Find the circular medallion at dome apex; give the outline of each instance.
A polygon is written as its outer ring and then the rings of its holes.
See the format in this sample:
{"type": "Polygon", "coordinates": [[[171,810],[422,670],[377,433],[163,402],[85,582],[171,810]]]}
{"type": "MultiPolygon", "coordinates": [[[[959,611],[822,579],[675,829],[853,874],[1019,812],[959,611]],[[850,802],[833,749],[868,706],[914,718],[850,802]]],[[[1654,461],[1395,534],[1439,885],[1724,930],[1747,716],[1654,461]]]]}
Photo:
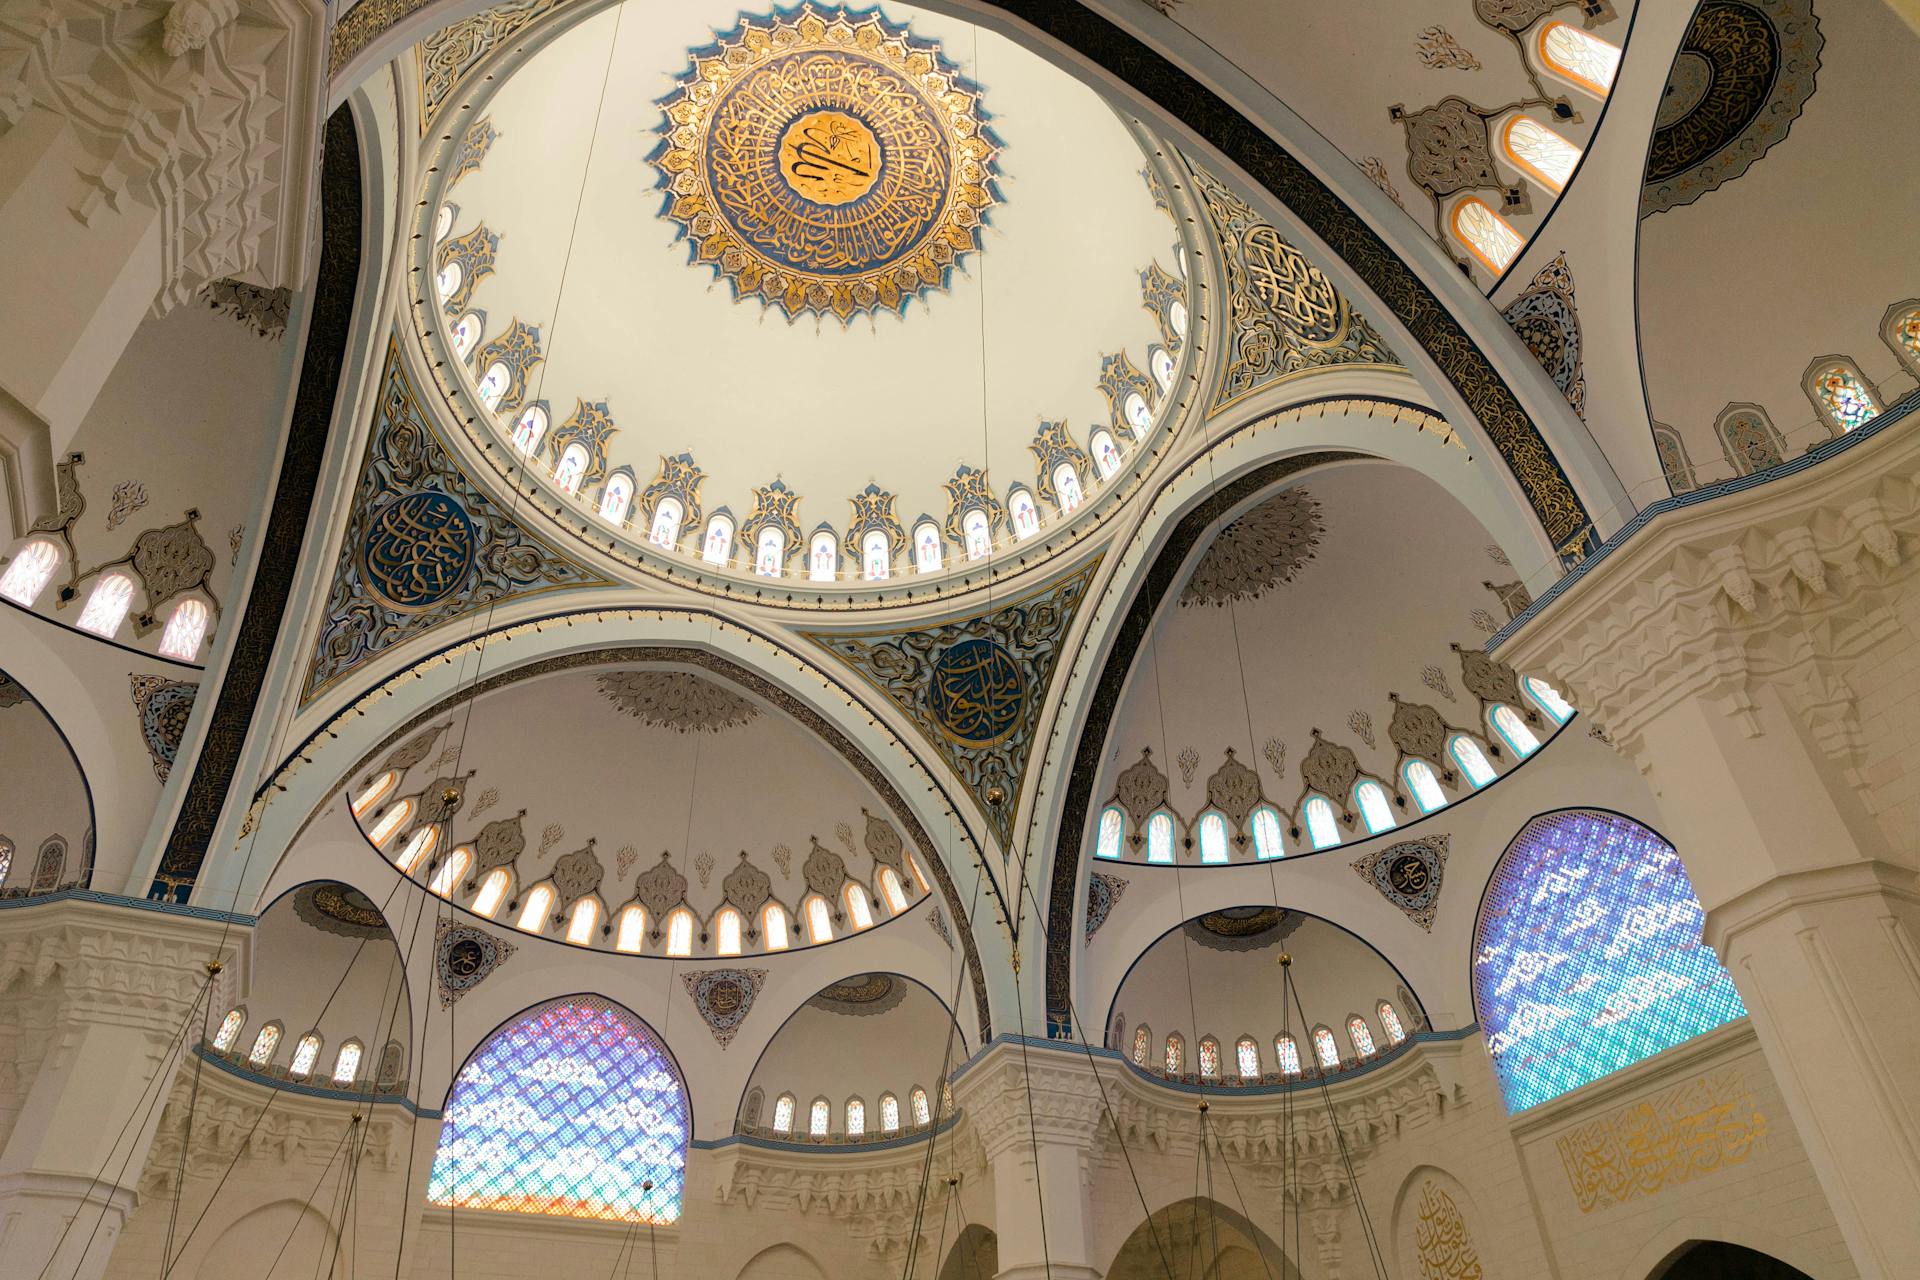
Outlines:
{"type": "Polygon", "coordinates": [[[982,214],[995,202],[994,139],[982,121],[975,91],[932,41],[920,40],[876,11],[804,8],[741,20],[737,33],[689,54],[690,68],[663,104],[668,125],[656,157],[668,213],[692,242],[694,263],[710,265],[743,299],[757,297],[791,319],[807,313],[850,318],[877,309],[898,310],[928,289],[941,288],[962,254],[978,250],[982,214]]]}

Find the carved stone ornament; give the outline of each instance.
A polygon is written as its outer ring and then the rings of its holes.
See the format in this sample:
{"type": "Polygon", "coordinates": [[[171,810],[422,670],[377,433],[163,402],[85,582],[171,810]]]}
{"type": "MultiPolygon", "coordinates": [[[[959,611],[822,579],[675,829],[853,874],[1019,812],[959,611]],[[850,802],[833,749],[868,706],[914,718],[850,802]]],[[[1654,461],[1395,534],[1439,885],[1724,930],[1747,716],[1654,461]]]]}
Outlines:
{"type": "Polygon", "coordinates": [[[31,697],[19,683],[3,673],[0,673],[0,710],[32,701],[31,697]]]}
{"type": "Polygon", "coordinates": [[[426,760],[431,753],[433,745],[440,735],[450,728],[449,722],[426,727],[389,753],[381,767],[381,771],[391,770],[406,771],[426,760]]]}
{"type": "Polygon", "coordinates": [[[1451,646],[1459,656],[1462,668],[1462,684],[1481,701],[1483,715],[1494,703],[1502,703],[1512,708],[1531,724],[1538,726],[1541,722],[1540,713],[1522,698],[1518,677],[1513,668],[1491,657],[1478,649],[1469,649],[1455,644],[1451,646]]]}
{"type": "Polygon", "coordinates": [[[863,808],[862,813],[866,820],[864,838],[865,848],[876,864],[891,867],[898,873],[905,875],[903,842],[900,835],[889,822],[863,808]]]}
{"type": "Polygon", "coordinates": [[[822,845],[814,837],[811,849],[802,866],[802,876],[809,890],[822,896],[835,905],[835,919],[839,918],[838,894],[847,877],[845,862],[841,856],[822,845]]]}
{"type": "Polygon", "coordinates": [[[1431,932],[1449,849],[1450,835],[1438,834],[1419,839],[1399,842],[1355,860],[1351,865],[1358,874],[1425,931],[1431,932]]]}
{"type": "Polygon", "coordinates": [[[559,897],[553,918],[555,924],[561,924],[575,902],[598,891],[605,875],[604,867],[594,852],[595,839],[590,838],[582,848],[561,856],[555,862],[550,878],[559,897]]]}
{"type": "Polygon", "coordinates": [[[335,882],[321,882],[304,886],[294,892],[293,903],[296,914],[310,926],[328,933],[359,940],[387,941],[391,935],[384,917],[377,906],[360,890],[335,882]]]}
{"type": "Polygon", "coordinates": [[[757,705],[711,681],[688,672],[668,670],[631,670],[600,673],[596,682],[601,693],[621,711],[647,725],[670,729],[678,733],[703,732],[717,733],[745,725],[759,716],[757,705]]]}
{"type": "Polygon", "coordinates": [[[479,64],[521,30],[565,0],[505,0],[425,37],[415,48],[421,87],[420,132],[425,137],[439,113],[457,92],[464,80],[479,64]]]}
{"type": "Polygon", "coordinates": [[[1263,797],[1257,772],[1237,760],[1234,749],[1230,747],[1226,749],[1226,760],[1206,781],[1207,804],[1224,814],[1235,828],[1243,830],[1252,811],[1263,797]]]}
{"type": "Polygon", "coordinates": [[[210,281],[201,291],[201,296],[212,310],[228,315],[254,331],[261,337],[276,341],[284,336],[288,324],[292,294],[290,289],[283,287],[269,289],[229,278],[210,281]]]}
{"type": "Polygon", "coordinates": [[[1085,921],[1085,938],[1089,943],[1105,922],[1132,882],[1120,877],[1096,871],[1090,875],[1085,921]]]}
{"type": "Polygon", "coordinates": [[[1436,199],[1473,189],[1500,189],[1506,186],[1492,161],[1488,114],[1460,97],[1450,95],[1431,107],[1401,115],[1409,157],[1409,170],[1414,181],[1436,199]]]}
{"type": "Polygon", "coordinates": [[[927,916],[929,926],[951,951],[953,945],[953,940],[944,914],[937,902],[931,908],[927,916]]]}
{"type": "Polygon", "coordinates": [[[660,861],[653,867],[641,873],[637,879],[635,896],[649,911],[655,924],[653,931],[656,936],[659,932],[658,922],[685,900],[688,887],[688,880],[674,868],[668,852],[663,851],[660,861]]]}
{"type": "Polygon", "coordinates": [[[1317,728],[1312,731],[1313,744],[1302,758],[1300,765],[1301,775],[1308,789],[1322,794],[1345,810],[1359,776],[1358,758],[1350,748],[1325,740],[1317,728]]]}
{"type": "Polygon", "coordinates": [[[526,811],[521,810],[511,817],[502,818],[486,824],[472,843],[474,853],[472,866],[464,887],[469,892],[474,891],[483,877],[496,868],[512,866],[525,849],[527,843],[523,823],[526,811]]]}
{"type": "Polygon", "coordinates": [[[1127,814],[1135,834],[1133,838],[1136,846],[1142,837],[1138,833],[1143,830],[1152,813],[1166,805],[1171,780],[1153,764],[1151,748],[1143,748],[1140,760],[1118,775],[1113,799],[1127,814]]]}
{"type": "Polygon", "coordinates": [[[435,970],[442,1009],[449,1008],[487,977],[518,949],[515,944],[477,927],[447,917],[437,921],[435,945],[435,970]]]}
{"type": "Polygon", "coordinates": [[[1262,949],[1282,942],[1304,923],[1306,916],[1275,906],[1241,906],[1207,913],[1183,925],[1184,932],[1193,941],[1212,950],[1238,952],[1262,949]]]}
{"type": "Polygon", "coordinates": [[[905,999],[909,989],[906,983],[886,973],[868,973],[854,976],[824,987],[807,1002],[809,1007],[844,1015],[869,1016],[886,1012],[899,1006],[905,999]]]}
{"type": "Polygon", "coordinates": [[[1395,709],[1388,728],[1388,737],[1403,756],[1422,759],[1440,771],[1440,778],[1449,784],[1454,783],[1455,775],[1446,748],[1452,729],[1443,716],[1433,707],[1423,704],[1403,702],[1396,694],[1389,693],[1395,709]]]}
{"type": "Polygon", "coordinates": [[[739,863],[722,881],[723,897],[750,918],[754,918],[771,895],[771,879],[765,872],[749,861],[749,855],[741,850],[739,863]]]}
{"type": "Polygon", "coordinates": [[[769,971],[762,969],[711,969],[681,975],[691,1000],[723,1049],[727,1047],[750,1012],[756,997],[763,987],[769,971]]]}

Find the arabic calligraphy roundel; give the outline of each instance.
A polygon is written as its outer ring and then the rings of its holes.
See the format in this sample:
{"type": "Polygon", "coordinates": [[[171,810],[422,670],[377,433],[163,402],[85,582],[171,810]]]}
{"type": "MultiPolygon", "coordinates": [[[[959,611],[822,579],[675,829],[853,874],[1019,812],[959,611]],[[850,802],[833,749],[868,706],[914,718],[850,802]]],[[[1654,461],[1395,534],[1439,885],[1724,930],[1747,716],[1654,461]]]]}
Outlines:
{"type": "Polygon", "coordinates": [[[451,496],[431,489],[402,494],[384,505],[371,516],[362,548],[361,567],[371,591],[398,610],[415,611],[429,608],[455,592],[463,583],[477,553],[474,528],[463,506],[451,496]]]}
{"type": "Polygon", "coordinates": [[[970,638],[950,646],[934,661],[930,675],[929,706],[944,732],[961,745],[972,748],[990,747],[1005,739],[1018,726],[1026,695],[1026,683],[1018,663],[1004,647],[990,639],[970,638]]]}
{"type": "Polygon", "coordinates": [[[978,112],[976,91],[930,41],[918,40],[877,13],[807,8],[743,21],[736,33],[690,55],[690,69],[662,103],[667,119],[664,139],[653,157],[668,195],[665,212],[693,244],[693,261],[710,265],[732,285],[737,299],[756,298],[792,318],[807,312],[850,320],[856,313],[903,309],[911,299],[943,286],[961,255],[976,250],[983,212],[996,202],[994,166],[997,144],[978,112]]]}

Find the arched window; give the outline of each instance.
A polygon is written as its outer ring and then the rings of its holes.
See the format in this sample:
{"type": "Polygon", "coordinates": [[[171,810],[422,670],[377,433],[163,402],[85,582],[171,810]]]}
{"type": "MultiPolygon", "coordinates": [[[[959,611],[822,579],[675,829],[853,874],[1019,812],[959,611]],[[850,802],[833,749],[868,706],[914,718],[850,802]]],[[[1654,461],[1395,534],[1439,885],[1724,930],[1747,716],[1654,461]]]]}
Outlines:
{"type": "Polygon", "coordinates": [[[430,854],[437,842],[437,827],[427,826],[416,830],[406,843],[395,860],[396,868],[409,875],[430,854]]]}
{"type": "Polygon", "coordinates": [[[1090,439],[1090,447],[1096,470],[1102,481],[1111,481],[1121,468],[1123,459],[1111,434],[1104,430],[1095,430],[1090,439]]]}
{"type": "Polygon", "coordinates": [[[1361,783],[1355,790],[1356,799],[1361,812],[1363,821],[1371,834],[1393,829],[1397,824],[1384,788],[1369,779],[1361,783]]]}
{"type": "Polygon", "coordinates": [[[649,531],[649,542],[660,547],[670,549],[677,544],[684,515],[680,502],[672,497],[663,497],[657,502],[649,531]]]}
{"type": "Polygon", "coordinates": [[[861,1099],[853,1098],[846,1103],[845,1112],[845,1135],[850,1138],[862,1137],[865,1133],[865,1104],[861,1099]]]}
{"type": "Polygon", "coordinates": [[[1390,1002],[1382,1001],[1377,1006],[1376,1013],[1381,1023],[1389,1044],[1397,1046],[1406,1040],[1406,1032],[1397,1011],[1390,1002]]]}
{"type": "Polygon", "coordinates": [[[826,900],[818,895],[813,895],[805,902],[805,909],[810,943],[823,943],[832,940],[831,912],[826,900]]]}
{"type": "Polygon", "coordinates": [[[435,243],[443,239],[450,233],[455,215],[454,207],[449,204],[442,204],[436,212],[434,232],[435,243]]]}
{"type": "Polygon", "coordinates": [[[1198,1050],[1198,1063],[1201,1076],[1217,1079],[1220,1073],[1220,1059],[1218,1042],[1209,1036],[1201,1039],[1198,1050]]]}
{"type": "Polygon", "coordinates": [[[1403,773],[1407,786],[1423,813],[1431,813],[1446,805],[1447,798],[1431,766],[1422,760],[1413,759],[1404,766],[1403,773]]]}
{"type": "Polygon", "coordinates": [[[1104,859],[1117,859],[1121,856],[1124,820],[1121,810],[1111,806],[1101,813],[1094,856],[1104,859]]]}
{"type": "Polygon", "coordinates": [[[105,638],[112,638],[123,623],[132,603],[134,588],[133,579],[124,573],[114,572],[104,575],[97,581],[77,621],[77,626],[81,629],[105,638]]]}
{"type": "Polygon", "coordinates": [[[1174,827],[1171,817],[1163,812],[1157,812],[1149,819],[1147,832],[1148,862],[1159,864],[1170,864],[1174,861],[1173,848],[1174,827]]]}
{"type": "Polygon", "coordinates": [[[576,945],[590,945],[599,917],[600,904],[595,898],[587,897],[577,902],[571,911],[565,937],[566,942],[576,945]]]}
{"type": "Polygon", "coordinates": [[[897,1134],[900,1129],[900,1109],[898,1099],[890,1093],[883,1093],[879,1099],[880,1113],[880,1125],[882,1134],[897,1134]]]}
{"type": "Polygon", "coordinates": [[[940,1086],[940,1113],[942,1117],[950,1116],[954,1113],[955,1105],[950,1083],[943,1080],[940,1086]]]}
{"type": "Polygon", "coordinates": [[[537,452],[549,423],[546,408],[537,404],[526,407],[517,418],[511,436],[511,444],[521,455],[531,457],[537,452]]]}
{"type": "Polygon", "coordinates": [[[1297,1044],[1291,1035],[1283,1034],[1275,1038],[1276,1059],[1281,1071],[1285,1075],[1300,1075],[1301,1067],[1297,1044]]]}
{"type": "Polygon", "coordinates": [[[310,1076],[317,1062],[321,1047],[321,1037],[316,1033],[308,1033],[297,1042],[289,1067],[289,1075],[299,1080],[310,1076]]]}
{"type": "Polygon", "coordinates": [[[1557,193],[1564,189],[1581,157],[1581,150],[1545,125],[1524,115],[1516,115],[1504,126],[1503,141],[1508,158],[1522,171],[1551,192],[1557,193]]]}
{"type": "Polygon", "coordinates": [[[1056,466],[1052,474],[1052,479],[1059,506],[1063,514],[1070,513],[1082,505],[1083,495],[1077,473],[1071,463],[1063,462],[1056,466]]]}
{"type": "Polygon", "coordinates": [[[1880,414],[1882,407],[1874,390],[1850,361],[1834,361],[1818,368],[1808,376],[1806,385],[1816,407],[1838,432],[1843,434],[1863,425],[1880,414]]]}
{"type": "Polygon", "coordinates": [[[924,521],[917,525],[914,531],[915,565],[919,573],[935,573],[941,569],[941,536],[938,528],[932,521],[924,521]]]}
{"type": "Polygon", "coordinates": [[[1209,864],[1226,863],[1229,859],[1227,833],[1225,819],[1219,814],[1210,812],[1202,817],[1200,825],[1201,862],[1209,864]]]}
{"type": "Polygon", "coordinates": [[[931,1119],[928,1096],[923,1088],[916,1086],[910,1094],[910,1099],[914,1121],[917,1126],[925,1126],[929,1124],[931,1119]]]}
{"type": "Polygon", "coordinates": [[[1239,1075],[1245,1081],[1257,1080],[1261,1073],[1257,1042],[1250,1036],[1243,1036],[1236,1043],[1236,1056],[1239,1075]]]}
{"type": "Polygon", "coordinates": [[[625,520],[633,497],[634,483],[632,477],[622,470],[611,477],[603,489],[598,511],[601,518],[617,524],[625,520]]]}
{"type": "Polygon", "coordinates": [[[825,1098],[816,1098],[810,1106],[809,1121],[809,1136],[818,1139],[823,1139],[828,1136],[831,1110],[830,1105],[825,1098]]]}
{"type": "Polygon", "coordinates": [[[1339,1064],[1339,1056],[1333,1033],[1327,1028],[1322,1026],[1314,1028],[1312,1036],[1317,1063],[1323,1069],[1337,1068],[1339,1064]]]}
{"type": "Polygon", "coordinates": [[[249,1064],[255,1067],[263,1067],[269,1064],[276,1050],[282,1034],[282,1026],[277,1022],[270,1022],[260,1030],[256,1037],[248,1057],[249,1064]]]}
{"type": "Polygon", "coordinates": [[[588,456],[584,447],[576,442],[566,447],[554,472],[553,479],[556,486],[570,495],[578,494],[588,465],[588,456]]]}
{"type": "Polygon", "coordinates": [[[216,1050],[224,1052],[232,1049],[245,1022],[246,1014],[244,1008],[233,1008],[224,1018],[214,1038],[213,1046],[216,1050]]]}
{"type": "Polygon", "coordinates": [[[677,908],[668,917],[667,955],[675,957],[686,957],[691,955],[693,936],[694,919],[691,912],[684,908],[677,908]]]}
{"type": "Polygon", "coordinates": [[[726,565],[731,558],[733,539],[733,525],[731,520],[723,515],[715,515],[709,519],[702,547],[702,558],[705,562],[716,565],[726,565]]]}
{"type": "Polygon", "coordinates": [[[364,1053],[364,1046],[358,1040],[349,1040],[342,1045],[337,1054],[331,1077],[332,1082],[337,1085],[351,1085],[356,1078],[364,1053]]]}
{"type": "Polygon", "coordinates": [[[858,882],[846,885],[843,893],[849,916],[855,929],[862,930],[871,926],[873,921],[870,905],[865,889],[858,882]]]}
{"type": "Polygon", "coordinates": [[[1541,62],[1549,70],[1601,98],[1608,96],[1621,58],[1621,48],[1589,32],[1562,21],[1554,21],[1546,24],[1540,31],[1537,48],[1541,62]]]}
{"type": "Polygon", "coordinates": [[[1314,795],[1305,802],[1304,813],[1311,845],[1316,850],[1337,846],[1340,842],[1340,836],[1332,803],[1323,797],[1314,795]]]}
{"type": "Polygon", "coordinates": [[[430,891],[443,898],[449,898],[454,887],[464,875],[471,862],[471,852],[466,846],[455,848],[435,873],[429,884],[430,891]]]}
{"type": "Polygon", "coordinates": [[[1702,942],[1704,916],[1678,854],[1649,829],[1617,815],[1571,810],[1535,818],[1523,828],[1496,865],[1480,909],[1472,955],[1475,1009],[1511,1113],[1532,1107],[1746,1014],[1739,995],[1712,949],[1702,942]]]}
{"type": "Polygon", "coordinates": [[[813,535],[810,545],[809,558],[809,578],[817,582],[830,582],[834,580],[837,572],[837,549],[836,540],[831,530],[820,530],[813,535]]]}
{"type": "Polygon", "coordinates": [[[553,887],[543,884],[534,888],[527,897],[515,926],[524,931],[536,933],[544,932],[547,917],[555,897],[553,887]]]}
{"type": "Polygon", "coordinates": [[[484,879],[470,907],[477,914],[489,919],[493,917],[504,900],[510,885],[510,876],[506,868],[494,868],[484,879]]]}
{"type": "Polygon", "coordinates": [[[792,1094],[788,1093],[780,1096],[775,1103],[772,1126],[775,1133],[785,1135],[791,1132],[796,1106],[796,1099],[792,1094]]]}
{"type": "Polygon", "coordinates": [[[1351,1015],[1348,1021],[1347,1026],[1349,1037],[1357,1056],[1365,1058],[1372,1055],[1376,1050],[1370,1027],[1360,1015],[1351,1015]]]}
{"type": "Polygon", "coordinates": [[[764,1100],[763,1090],[755,1086],[749,1093],[741,1111],[741,1121],[744,1127],[757,1127],[764,1100]]]}
{"type": "Polygon", "coordinates": [[[906,859],[906,864],[919,888],[920,893],[931,892],[926,877],[919,867],[916,859],[910,853],[906,859]]]}
{"type": "Polygon", "coordinates": [[[511,376],[507,367],[503,362],[495,361],[488,366],[478,386],[478,394],[483,406],[490,411],[497,408],[510,387],[511,376]]]}
{"type": "Polygon", "coordinates": [[[969,560],[977,560],[989,556],[992,550],[990,521],[987,513],[977,507],[964,513],[962,524],[965,541],[965,552],[969,560]]]}
{"type": "Polygon", "coordinates": [[[1184,338],[1187,332],[1188,322],[1188,314],[1184,303],[1176,299],[1169,304],[1168,311],[1168,321],[1176,336],[1184,338]]]}
{"type": "Polygon", "coordinates": [[[868,531],[861,539],[863,577],[868,581],[879,581],[889,578],[891,561],[888,539],[885,532],[877,529],[868,531]]]}
{"type": "Polygon", "coordinates": [[[908,908],[908,898],[898,875],[891,867],[881,866],[877,877],[883,897],[891,914],[897,915],[908,908]]]}
{"type": "Polygon", "coordinates": [[[1177,1032],[1168,1035],[1165,1042],[1164,1059],[1165,1068],[1168,1073],[1178,1075],[1184,1070],[1184,1040],[1177,1032]]]}
{"type": "Polygon", "coordinates": [[[452,342],[457,357],[464,361],[473,351],[481,337],[483,323],[478,313],[468,312],[460,317],[452,331],[452,342]]]}
{"type": "Polygon", "coordinates": [[[1122,412],[1136,440],[1144,439],[1152,427],[1151,411],[1144,397],[1137,392],[1130,392],[1123,401],[1122,412]]]}
{"type": "Polygon", "coordinates": [[[785,532],[776,525],[764,525],[756,537],[755,574],[767,577],[780,577],[785,553],[785,532]]]}
{"type": "Polygon", "coordinates": [[[1023,488],[1017,488],[1009,496],[1008,508],[1015,537],[1023,540],[1038,533],[1040,526],[1038,510],[1031,494],[1023,488]]]}
{"type": "Polygon", "coordinates": [[[1514,752],[1517,758],[1525,758],[1538,748],[1539,741],[1516,712],[1504,704],[1496,704],[1491,710],[1489,718],[1493,726],[1514,752]]]}
{"type": "Polygon", "coordinates": [[[1522,680],[1522,687],[1531,699],[1558,723],[1566,723],[1573,715],[1575,710],[1556,689],[1539,678],[1529,676],[1522,680]]]}
{"type": "Polygon", "coordinates": [[[204,638],[210,615],[208,607],[198,599],[188,599],[181,602],[173,609],[161,640],[159,652],[164,656],[185,661],[195,661],[204,638]]]}
{"type": "Polygon", "coordinates": [[[1142,1024],[1135,1028],[1133,1043],[1133,1060],[1135,1065],[1145,1067],[1151,1043],[1151,1033],[1148,1025],[1142,1024]]]}
{"type": "Polygon", "coordinates": [[[387,810],[368,833],[368,838],[376,847],[380,847],[410,819],[414,810],[414,801],[408,797],[387,810]]]}
{"type": "Polygon", "coordinates": [[[1478,745],[1468,737],[1456,734],[1449,743],[1449,750],[1473,786],[1479,788],[1493,781],[1496,776],[1495,772],[1478,745]]]}
{"type": "Polygon", "coordinates": [[[616,932],[616,950],[626,953],[639,953],[644,945],[646,918],[644,909],[637,905],[629,905],[622,910],[616,932]]]}
{"type": "Polygon", "coordinates": [[[1154,381],[1162,394],[1169,393],[1173,384],[1175,373],[1175,363],[1170,353],[1163,348],[1156,346],[1149,353],[1149,366],[1154,381]]]}
{"type": "Polygon", "coordinates": [[[762,925],[764,936],[764,948],[769,951],[781,951],[787,949],[789,942],[789,930],[787,914],[782,906],[777,903],[770,903],[762,910],[762,925]]]}
{"type": "Polygon", "coordinates": [[[451,296],[459,287],[464,274],[464,269],[461,262],[455,258],[442,266],[436,274],[435,279],[439,297],[443,300],[451,296]]]}
{"type": "Polygon", "coordinates": [[[1508,222],[1484,202],[1474,197],[1468,197],[1455,204],[1452,215],[1452,226],[1455,237],[1488,269],[1496,275],[1501,274],[1514,260],[1524,246],[1524,240],[1508,222]]]}
{"type": "Polygon", "coordinates": [[[359,818],[376,805],[387,795],[398,781],[400,775],[397,770],[390,770],[369,784],[352,803],[351,812],[355,818],[359,818]]]}
{"type": "Polygon", "coordinates": [[[691,1122],[688,1098],[666,1047],[639,1018],[600,996],[570,996],[538,1006],[495,1032],[464,1065],[448,1100],[426,1195],[432,1205],[661,1225],[673,1224],[681,1214],[691,1122]]]}
{"type": "Polygon", "coordinates": [[[739,956],[742,951],[742,919],[738,911],[729,906],[723,908],[718,914],[716,924],[716,953],[721,956],[739,956]]]}
{"type": "Polygon", "coordinates": [[[32,607],[40,594],[45,588],[58,564],[60,554],[55,544],[42,538],[27,543],[18,551],[0,579],[0,596],[24,607],[32,607]]]}
{"type": "Polygon", "coordinates": [[[1920,378],[1920,305],[1896,303],[1889,310],[1883,321],[1881,333],[1884,340],[1894,352],[1903,367],[1912,374],[1920,378]]]}
{"type": "Polygon", "coordinates": [[[1267,860],[1285,856],[1280,823],[1274,808],[1262,805],[1252,816],[1253,839],[1257,860],[1267,860]]]}

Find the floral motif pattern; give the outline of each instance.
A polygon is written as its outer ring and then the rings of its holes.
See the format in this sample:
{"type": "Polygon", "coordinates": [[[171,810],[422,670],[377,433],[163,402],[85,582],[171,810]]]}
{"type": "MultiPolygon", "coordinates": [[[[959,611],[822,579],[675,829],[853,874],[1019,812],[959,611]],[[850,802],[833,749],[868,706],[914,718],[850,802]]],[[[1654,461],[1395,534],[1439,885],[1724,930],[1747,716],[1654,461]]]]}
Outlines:
{"type": "Polygon", "coordinates": [[[670,729],[679,733],[718,733],[747,724],[759,716],[759,709],[753,702],[706,679],[688,672],[664,670],[630,670],[604,673],[597,678],[600,691],[620,710],[647,725],[670,729]]]}
{"type": "Polygon", "coordinates": [[[1234,601],[1259,599],[1269,591],[1290,582],[1313,557],[1325,530],[1319,503],[1303,489],[1287,489],[1259,504],[1223,528],[1202,556],[1179,598],[1183,608],[1204,605],[1224,607],[1234,601]]]}

